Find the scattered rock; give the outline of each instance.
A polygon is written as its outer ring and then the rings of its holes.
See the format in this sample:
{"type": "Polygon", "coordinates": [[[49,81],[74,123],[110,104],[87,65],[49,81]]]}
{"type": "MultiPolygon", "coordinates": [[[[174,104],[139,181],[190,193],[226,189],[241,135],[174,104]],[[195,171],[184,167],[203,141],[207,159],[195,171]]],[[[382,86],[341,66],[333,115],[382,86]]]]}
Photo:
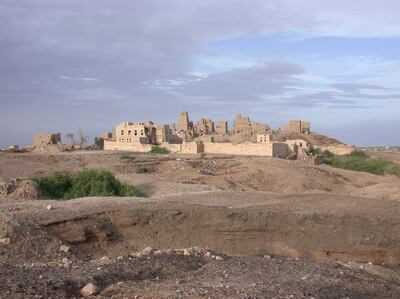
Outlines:
{"type": "Polygon", "coordinates": [[[96,295],[98,293],[99,289],[97,286],[92,283],[90,283],[83,287],[80,292],[83,297],[88,297],[94,295],[96,295]]]}
{"type": "Polygon", "coordinates": [[[19,178],[12,178],[4,177],[0,179],[0,196],[9,197],[19,199],[31,200],[40,198],[42,195],[37,184],[31,180],[27,180],[19,178]]]}
{"type": "Polygon", "coordinates": [[[132,256],[137,257],[142,257],[151,255],[154,251],[151,247],[147,247],[141,251],[137,252],[133,254],[132,255],[132,256]]]}
{"type": "Polygon", "coordinates": [[[60,251],[67,253],[69,252],[70,248],[69,246],[65,245],[61,245],[60,247],[60,251]]]}
{"type": "Polygon", "coordinates": [[[1,245],[5,246],[10,244],[11,242],[10,238],[1,238],[0,241],[0,245],[1,245]]]}
{"type": "Polygon", "coordinates": [[[46,208],[47,210],[51,210],[52,208],[52,206],[51,205],[47,205],[46,208]]]}

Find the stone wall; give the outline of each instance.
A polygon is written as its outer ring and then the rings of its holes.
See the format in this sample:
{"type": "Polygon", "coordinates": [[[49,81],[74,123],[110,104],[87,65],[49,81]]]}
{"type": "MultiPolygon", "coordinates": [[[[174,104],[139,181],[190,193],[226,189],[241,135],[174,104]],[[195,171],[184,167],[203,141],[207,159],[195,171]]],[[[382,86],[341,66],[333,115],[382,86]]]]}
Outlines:
{"type": "Polygon", "coordinates": [[[203,143],[201,142],[185,142],[181,144],[181,153],[186,154],[195,154],[202,153],[203,151],[203,143]]]}
{"type": "Polygon", "coordinates": [[[104,142],[104,150],[112,150],[123,151],[142,152],[148,152],[150,151],[152,146],[150,144],[130,143],[118,143],[114,141],[106,140],[104,142]]]}
{"type": "Polygon", "coordinates": [[[262,143],[264,144],[256,143],[243,143],[239,144],[225,143],[204,143],[204,153],[216,154],[239,155],[244,155],[267,156],[272,156],[287,157],[288,153],[288,149],[286,143],[277,143],[273,142],[271,143],[262,143]]]}
{"type": "MultiPolygon", "coordinates": [[[[273,142],[261,144],[253,143],[232,144],[232,143],[192,142],[184,142],[181,144],[175,144],[163,143],[159,146],[167,148],[172,153],[194,154],[203,153],[216,154],[239,155],[271,156],[286,158],[288,155],[288,146],[284,143],[273,142]]],[[[152,145],[146,144],[123,144],[112,141],[106,140],[104,142],[104,150],[132,151],[133,152],[150,152],[152,145]]]]}

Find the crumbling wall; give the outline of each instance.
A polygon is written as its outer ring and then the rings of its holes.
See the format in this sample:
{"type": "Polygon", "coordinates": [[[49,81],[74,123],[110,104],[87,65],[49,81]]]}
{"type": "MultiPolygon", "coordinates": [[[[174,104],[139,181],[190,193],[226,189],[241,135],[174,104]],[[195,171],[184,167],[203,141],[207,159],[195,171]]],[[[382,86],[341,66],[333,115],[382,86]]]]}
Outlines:
{"type": "Polygon", "coordinates": [[[174,153],[178,153],[181,152],[181,144],[173,144],[167,143],[164,143],[160,144],[160,148],[161,147],[168,149],[170,152],[174,153]]]}
{"type": "Polygon", "coordinates": [[[101,138],[104,140],[112,140],[113,138],[113,133],[109,132],[104,132],[101,134],[101,138]]]}
{"type": "Polygon", "coordinates": [[[310,145],[306,140],[300,139],[296,139],[294,140],[286,140],[285,142],[288,146],[290,150],[295,151],[296,151],[297,148],[300,148],[309,149],[310,145]]]}
{"type": "Polygon", "coordinates": [[[299,133],[304,134],[310,134],[311,130],[311,127],[310,122],[299,120],[290,120],[287,124],[282,127],[282,131],[299,133]]]}
{"type": "Polygon", "coordinates": [[[215,127],[215,132],[219,135],[224,135],[228,134],[228,122],[226,121],[217,121],[215,127]]]}
{"type": "Polygon", "coordinates": [[[213,133],[215,130],[213,121],[210,119],[201,118],[195,127],[195,135],[205,135],[213,133]]]}
{"type": "Polygon", "coordinates": [[[59,133],[36,133],[35,135],[34,133],[33,144],[36,147],[40,147],[50,145],[54,145],[61,144],[61,134],[59,133]]]}
{"type": "Polygon", "coordinates": [[[236,137],[234,138],[236,142],[247,141],[256,141],[256,135],[259,134],[266,134],[270,129],[268,125],[251,121],[249,117],[242,117],[241,114],[237,114],[237,115],[233,122],[233,129],[232,134],[236,137]]]}

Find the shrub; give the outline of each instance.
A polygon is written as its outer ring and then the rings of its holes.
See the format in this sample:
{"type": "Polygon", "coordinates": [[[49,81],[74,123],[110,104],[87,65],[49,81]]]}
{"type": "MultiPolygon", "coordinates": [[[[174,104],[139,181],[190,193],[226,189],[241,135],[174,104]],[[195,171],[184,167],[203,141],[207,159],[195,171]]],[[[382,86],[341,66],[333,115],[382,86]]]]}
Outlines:
{"type": "Polygon", "coordinates": [[[145,167],[141,167],[137,169],[136,172],[138,174],[142,174],[150,172],[151,171],[147,168],[145,167]]]}
{"type": "Polygon", "coordinates": [[[169,150],[163,147],[153,146],[150,151],[151,154],[169,154],[170,152],[169,150]]]}
{"type": "Polygon", "coordinates": [[[395,175],[400,178],[400,165],[392,162],[391,164],[386,166],[385,168],[385,172],[392,175],[395,175]]]}
{"type": "Polygon", "coordinates": [[[120,182],[108,171],[83,170],[74,177],[72,178],[66,174],[56,174],[46,177],[36,177],[31,179],[38,183],[40,188],[48,197],[56,199],[69,199],[90,196],[117,196],[121,197],[130,196],[145,197],[144,193],[134,187],[120,182]]]}
{"type": "Polygon", "coordinates": [[[339,156],[327,151],[322,152],[319,150],[318,154],[322,154],[324,159],[324,163],[335,167],[349,170],[366,172],[378,175],[391,174],[396,175],[400,177],[400,165],[394,163],[394,162],[380,158],[373,158],[369,156],[363,151],[354,151],[350,154],[339,156]]]}
{"type": "Polygon", "coordinates": [[[355,150],[353,151],[349,154],[347,156],[355,158],[364,159],[370,158],[369,157],[364,151],[356,150],[355,150]]]}
{"type": "Polygon", "coordinates": [[[68,174],[56,173],[46,177],[33,177],[32,180],[38,184],[40,188],[44,195],[50,198],[58,199],[63,198],[66,193],[71,189],[72,185],[72,179],[68,174]]]}
{"type": "Polygon", "coordinates": [[[94,140],[94,144],[96,148],[96,149],[103,150],[104,148],[104,139],[101,137],[95,137],[94,140]]]}

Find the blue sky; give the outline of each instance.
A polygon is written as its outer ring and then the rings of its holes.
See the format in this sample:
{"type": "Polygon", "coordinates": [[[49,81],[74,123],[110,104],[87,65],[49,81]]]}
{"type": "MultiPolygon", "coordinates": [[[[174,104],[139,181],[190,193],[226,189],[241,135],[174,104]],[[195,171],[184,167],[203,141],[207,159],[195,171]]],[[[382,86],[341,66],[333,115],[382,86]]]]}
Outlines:
{"type": "MultiPolygon", "coordinates": [[[[320,94],[319,105],[314,107],[305,105],[289,112],[270,115],[269,122],[276,127],[280,127],[283,117],[312,119],[314,127],[318,130],[347,142],[362,145],[400,144],[400,140],[392,130],[400,127],[399,121],[400,109],[400,87],[398,83],[400,78],[400,39],[396,37],[355,37],[351,38],[334,36],[318,37],[300,37],[293,33],[284,32],[266,36],[244,37],[213,41],[207,45],[208,55],[198,55],[193,60],[193,68],[200,74],[204,74],[224,72],[237,68],[250,67],[261,62],[270,61],[284,61],[299,65],[304,68],[304,74],[292,76],[294,81],[292,86],[300,89],[291,93],[306,98],[320,94]],[[337,87],[347,87],[344,98],[338,94],[334,100],[327,99],[330,93],[341,91],[337,87]]],[[[264,107],[267,112],[269,107],[264,107]]]]}
{"type": "Polygon", "coordinates": [[[188,110],[194,121],[203,116],[232,121],[237,111],[256,120],[278,128],[290,119],[303,119],[311,121],[313,130],[356,145],[399,145],[400,83],[400,2],[391,0],[350,1],[284,0],[233,0],[171,1],[151,0],[147,1],[65,0],[25,0],[21,1],[3,0],[0,6],[0,148],[14,144],[26,145],[30,143],[34,132],[59,131],[63,134],[81,130],[91,138],[113,128],[119,121],[142,121],[150,119],[162,123],[176,122],[179,110],[188,110]]]}

